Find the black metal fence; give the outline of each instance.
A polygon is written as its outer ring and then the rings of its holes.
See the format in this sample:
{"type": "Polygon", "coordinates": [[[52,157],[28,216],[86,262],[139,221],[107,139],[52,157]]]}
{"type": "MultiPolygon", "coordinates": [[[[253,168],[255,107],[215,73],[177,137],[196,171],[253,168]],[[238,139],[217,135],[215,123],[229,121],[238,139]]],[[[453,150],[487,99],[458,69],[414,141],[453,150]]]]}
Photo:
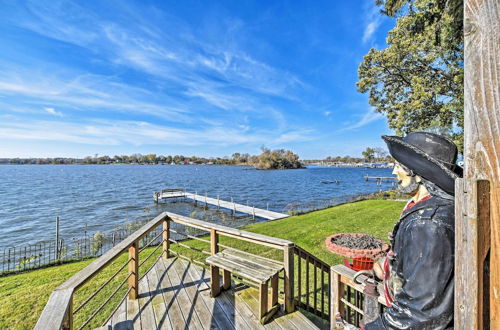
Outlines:
{"type": "MultiPolygon", "coordinates": [[[[97,232],[92,235],[85,235],[68,239],[59,239],[57,243],[55,241],[47,241],[19,246],[4,248],[0,255],[0,275],[40,268],[45,266],[63,263],[68,261],[83,260],[88,258],[97,257],[101,255],[109,250],[136,230],[136,228],[120,229],[107,233],[97,232]]],[[[161,227],[145,236],[141,241],[147,241],[156,236],[161,232],[161,227]]],[[[161,237],[156,240],[162,241],[161,237]]]]}

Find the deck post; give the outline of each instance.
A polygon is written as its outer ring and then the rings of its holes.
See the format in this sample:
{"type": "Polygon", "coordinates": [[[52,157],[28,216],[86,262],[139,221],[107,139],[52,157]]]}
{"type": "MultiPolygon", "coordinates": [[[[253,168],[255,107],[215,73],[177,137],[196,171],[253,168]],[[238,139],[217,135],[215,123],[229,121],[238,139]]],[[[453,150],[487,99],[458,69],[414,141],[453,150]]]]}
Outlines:
{"type": "MultiPolygon", "coordinates": [[[[214,297],[218,296],[221,290],[220,289],[220,278],[219,267],[211,265],[210,267],[211,275],[211,296],[214,297]]],[[[218,235],[215,229],[211,229],[210,233],[211,249],[211,255],[215,255],[218,251],[218,235]]]]}
{"type": "Polygon", "coordinates": [[[129,260],[128,269],[129,273],[128,286],[130,290],[129,294],[129,298],[133,300],[137,299],[139,294],[138,283],[138,260],[139,254],[138,243],[136,240],[129,248],[129,260]]]}
{"type": "Polygon", "coordinates": [[[71,330],[73,327],[73,295],[72,295],[67,309],[64,318],[63,323],[61,328],[64,330],[71,330]]]}
{"type": "Polygon", "coordinates": [[[163,220],[163,258],[167,260],[170,256],[169,250],[170,244],[170,219],[167,218],[163,220]]]}
{"type": "Polygon", "coordinates": [[[330,329],[336,329],[336,317],[338,313],[343,317],[345,317],[343,310],[343,306],[341,300],[344,295],[344,288],[342,283],[340,280],[340,275],[331,268],[330,270],[331,288],[331,294],[330,298],[331,302],[330,305],[331,309],[330,314],[330,329]]]}
{"type": "Polygon", "coordinates": [[[500,70],[498,65],[500,58],[500,47],[498,29],[500,14],[497,0],[464,0],[464,160],[465,164],[463,179],[456,182],[455,205],[455,305],[454,326],[456,330],[469,329],[500,329],[500,242],[500,178],[498,174],[500,166],[500,118],[498,114],[500,110],[500,70]]]}
{"type": "Polygon", "coordinates": [[[284,248],[284,280],[285,302],[285,311],[288,313],[292,312],[295,310],[293,293],[294,291],[293,285],[294,287],[294,253],[295,245],[289,245],[284,248]]]}

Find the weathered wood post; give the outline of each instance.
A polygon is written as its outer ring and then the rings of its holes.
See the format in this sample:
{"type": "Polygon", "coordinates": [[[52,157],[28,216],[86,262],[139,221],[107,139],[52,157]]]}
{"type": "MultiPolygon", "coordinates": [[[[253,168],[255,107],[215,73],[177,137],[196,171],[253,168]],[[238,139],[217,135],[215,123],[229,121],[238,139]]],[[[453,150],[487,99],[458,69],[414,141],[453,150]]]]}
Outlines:
{"type": "Polygon", "coordinates": [[[139,256],[138,241],[135,241],[129,248],[129,260],[128,269],[129,273],[128,286],[130,290],[129,294],[129,298],[134,300],[138,298],[139,293],[138,284],[138,260],[139,256]]]}
{"type": "Polygon", "coordinates": [[[336,319],[337,313],[345,317],[343,306],[341,299],[344,297],[344,287],[340,279],[340,275],[334,271],[332,266],[330,270],[330,282],[331,280],[330,286],[331,290],[330,305],[331,310],[330,311],[330,329],[336,329],[336,319]]]}
{"type": "Polygon", "coordinates": [[[170,220],[168,217],[163,220],[163,232],[162,236],[163,240],[163,258],[167,260],[170,256],[169,250],[170,244],[170,220]]]}
{"type": "Polygon", "coordinates": [[[294,251],[296,245],[292,244],[284,247],[284,282],[285,304],[285,311],[288,313],[295,311],[293,292],[294,292],[294,251]]]}
{"type": "MultiPolygon", "coordinates": [[[[211,265],[210,267],[211,273],[211,296],[214,297],[218,296],[220,292],[220,278],[219,267],[211,265]]],[[[211,255],[215,255],[218,251],[219,250],[218,241],[219,239],[218,234],[215,229],[211,229],[210,234],[210,239],[211,245],[210,247],[211,251],[211,255]]]]}
{"type": "Polygon", "coordinates": [[[500,7],[497,0],[465,0],[464,5],[464,46],[465,62],[464,69],[464,156],[465,164],[464,179],[456,182],[456,199],[455,270],[455,320],[454,325],[456,329],[500,329],[500,151],[500,72],[499,68],[500,56],[500,7]]]}
{"type": "Polygon", "coordinates": [[[65,313],[62,328],[64,330],[72,330],[73,328],[73,295],[72,295],[67,309],[65,313]]]}

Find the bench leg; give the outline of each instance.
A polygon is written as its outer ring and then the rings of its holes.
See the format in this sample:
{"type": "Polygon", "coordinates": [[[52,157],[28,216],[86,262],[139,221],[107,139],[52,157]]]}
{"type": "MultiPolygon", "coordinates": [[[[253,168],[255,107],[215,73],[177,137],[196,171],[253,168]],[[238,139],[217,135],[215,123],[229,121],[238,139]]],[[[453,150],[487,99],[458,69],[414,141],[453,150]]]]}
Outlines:
{"type": "Polygon", "coordinates": [[[278,286],[279,276],[280,275],[276,274],[271,278],[271,288],[272,292],[271,301],[271,308],[273,308],[277,303],[278,305],[278,291],[279,287],[278,286]]]}
{"type": "Polygon", "coordinates": [[[226,290],[230,288],[231,286],[231,272],[229,271],[224,269],[223,272],[223,289],[226,290]]]}
{"type": "Polygon", "coordinates": [[[220,280],[219,267],[214,266],[210,266],[211,272],[211,297],[217,297],[220,293],[220,280]]]}
{"type": "Polygon", "coordinates": [[[265,318],[264,318],[268,311],[268,282],[266,281],[265,283],[261,283],[259,289],[259,318],[262,324],[265,320],[265,318]]]}

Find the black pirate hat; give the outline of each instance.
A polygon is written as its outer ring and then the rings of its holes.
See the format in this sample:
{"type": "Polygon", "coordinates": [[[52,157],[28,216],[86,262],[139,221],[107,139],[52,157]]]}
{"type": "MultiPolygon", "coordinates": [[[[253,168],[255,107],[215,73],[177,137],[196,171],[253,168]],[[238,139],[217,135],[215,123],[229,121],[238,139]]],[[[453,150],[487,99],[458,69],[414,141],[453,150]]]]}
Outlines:
{"type": "Polygon", "coordinates": [[[455,179],[462,176],[462,169],[455,164],[458,152],[457,147],[454,143],[442,136],[436,134],[424,132],[414,132],[406,135],[404,138],[396,136],[382,136],[388,146],[391,156],[416,174],[433,183],[446,192],[454,196],[454,183],[455,179]]]}

